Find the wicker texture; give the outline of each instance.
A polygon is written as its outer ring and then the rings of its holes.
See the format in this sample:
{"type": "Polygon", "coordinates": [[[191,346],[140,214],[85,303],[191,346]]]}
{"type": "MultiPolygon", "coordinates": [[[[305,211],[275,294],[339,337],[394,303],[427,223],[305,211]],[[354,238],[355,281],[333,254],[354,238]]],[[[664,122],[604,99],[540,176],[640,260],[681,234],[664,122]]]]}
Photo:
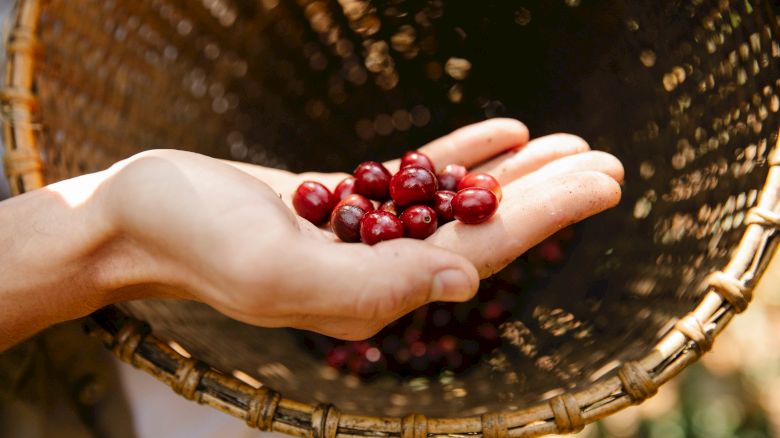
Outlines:
{"type": "MultiPolygon", "coordinates": [[[[151,147],[173,147],[276,166],[343,170],[363,158],[387,157],[471,121],[504,113],[528,121],[535,134],[571,129],[625,161],[628,181],[622,206],[579,227],[577,246],[560,272],[539,290],[524,290],[519,312],[502,326],[503,345],[470,372],[443,379],[409,378],[366,381],[333,373],[298,348],[290,332],[247,327],[198,304],[174,302],[130,303],[95,314],[93,331],[122,359],[153,374],[183,396],[243,418],[250,426],[304,436],[422,436],[472,433],[498,437],[567,433],[646,398],[706,351],[734,314],[744,311],[775,243],[780,182],[778,142],[780,74],[777,21],[767,1],[598,2],[530,2],[522,7],[489,1],[476,10],[464,3],[393,1],[373,4],[358,0],[282,2],[165,0],[110,1],[20,0],[15,27],[9,36],[4,106],[7,174],[16,194],[68,176],[101,168],[136,151],[151,147]]],[[[512,266],[487,283],[512,290],[519,281],[512,266]]]]}

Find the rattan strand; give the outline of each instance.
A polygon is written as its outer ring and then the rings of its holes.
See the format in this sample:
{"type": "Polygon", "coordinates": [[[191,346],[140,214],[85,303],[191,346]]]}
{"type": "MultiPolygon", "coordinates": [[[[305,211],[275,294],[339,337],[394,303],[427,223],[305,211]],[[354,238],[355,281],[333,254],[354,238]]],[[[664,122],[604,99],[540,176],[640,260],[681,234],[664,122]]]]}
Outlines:
{"type": "MultiPolygon", "coordinates": [[[[152,334],[145,323],[126,317],[116,320],[114,313],[96,312],[91,330],[121,359],[153,375],[187,398],[213,407],[245,420],[251,426],[301,436],[324,438],[355,436],[398,436],[409,438],[457,434],[482,435],[489,438],[537,436],[548,433],[567,433],[579,430],[585,425],[652,396],[661,385],[676,375],[710,348],[714,339],[735,313],[744,311],[750,300],[752,286],[766,265],[767,259],[776,242],[772,238],[780,216],[774,209],[778,202],[780,171],[777,160],[771,160],[772,167],[757,207],[748,216],[748,228],[728,267],[711,275],[706,285],[709,290],[695,310],[681,319],[650,355],[640,361],[624,363],[615,377],[609,378],[583,391],[561,394],[544,403],[514,412],[496,412],[468,418],[430,418],[417,414],[396,418],[363,417],[343,414],[331,405],[308,405],[289,400],[266,388],[257,389],[231,376],[223,374],[194,359],[184,357],[152,334]],[[166,370],[160,360],[162,356],[177,363],[175,370],[166,370]]],[[[0,98],[10,117],[4,122],[4,138],[8,147],[5,163],[14,193],[19,194],[42,186],[43,180],[34,126],[19,121],[32,120],[35,99],[31,91],[35,54],[39,46],[35,37],[39,8],[39,0],[23,0],[20,5],[9,50],[8,73],[0,98]]]]}

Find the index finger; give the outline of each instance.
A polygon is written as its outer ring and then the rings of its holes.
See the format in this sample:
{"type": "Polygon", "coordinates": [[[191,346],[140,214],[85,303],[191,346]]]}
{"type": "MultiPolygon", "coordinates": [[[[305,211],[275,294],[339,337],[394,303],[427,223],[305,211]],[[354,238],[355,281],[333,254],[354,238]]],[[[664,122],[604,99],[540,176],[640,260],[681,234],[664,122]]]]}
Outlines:
{"type": "MultiPolygon", "coordinates": [[[[483,162],[507,150],[524,146],[529,141],[529,131],[524,124],[514,119],[502,118],[495,118],[463,127],[433,141],[420,148],[419,151],[427,155],[433,162],[437,169],[448,164],[459,164],[468,168],[483,162]]],[[[400,160],[396,159],[384,163],[392,173],[397,172],[400,160]]]]}

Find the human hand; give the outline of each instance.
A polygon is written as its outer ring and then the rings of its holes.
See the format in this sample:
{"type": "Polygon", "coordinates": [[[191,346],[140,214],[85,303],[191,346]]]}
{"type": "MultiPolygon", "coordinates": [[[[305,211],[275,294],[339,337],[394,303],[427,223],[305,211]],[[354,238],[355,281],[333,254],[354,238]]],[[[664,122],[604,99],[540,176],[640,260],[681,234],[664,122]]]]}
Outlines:
{"type": "Polygon", "coordinates": [[[457,131],[422,148],[436,164],[457,163],[494,174],[504,186],[504,199],[495,217],[477,227],[450,222],[425,241],[398,239],[371,246],[336,242],[329,233],[297,217],[277,194],[286,200],[303,179],[317,179],[333,187],[345,174],[295,174],[258,167],[225,162],[183,151],[148,151],[121,162],[104,171],[67,180],[0,203],[0,239],[7,247],[0,257],[4,280],[0,292],[0,351],[50,324],[83,316],[105,305],[136,298],[171,297],[201,301],[234,318],[256,325],[298,327],[346,339],[366,338],[405,313],[430,301],[465,301],[477,290],[479,276],[486,277],[556,230],[616,204],[620,196],[621,165],[613,156],[588,151],[587,143],[573,136],[557,135],[529,141],[524,125],[509,120],[492,120],[457,131]]]}
{"type": "MultiPolygon", "coordinates": [[[[504,185],[505,198],[495,218],[477,227],[453,222],[443,226],[425,242],[406,239],[381,243],[375,246],[338,244],[333,234],[294,215],[278,197],[290,204],[290,196],[300,182],[312,178],[333,187],[347,174],[294,174],[252,166],[232,164],[252,174],[255,179],[216,160],[179,151],[150,151],[121,164],[111,187],[116,221],[132,240],[141,243],[137,251],[146,252],[147,264],[162,294],[202,301],[234,318],[260,326],[293,326],[347,339],[365,338],[404,314],[431,301],[466,301],[476,292],[479,276],[487,277],[555,231],[615,204],[619,200],[622,168],[615,158],[601,152],[588,152],[587,144],[575,136],[557,135],[528,142],[528,131],[518,121],[496,120],[467,127],[421,148],[436,164],[457,163],[491,173],[504,185]]],[[[399,166],[395,160],[386,164],[393,171],[399,166]]]]}
{"type": "MultiPolygon", "coordinates": [[[[527,250],[562,228],[613,206],[619,201],[624,172],[622,165],[614,156],[600,151],[592,151],[585,140],[569,134],[555,134],[529,140],[529,132],[523,124],[513,119],[492,119],[461,128],[424,146],[419,149],[430,157],[438,170],[447,164],[462,164],[474,172],[485,172],[494,176],[503,186],[504,197],[497,214],[498,218],[478,227],[453,222],[440,228],[427,241],[437,246],[457,252],[472,262],[478,270],[482,279],[498,271],[527,250]]],[[[321,182],[332,190],[338,183],[349,175],[345,173],[320,173],[310,172],[299,174],[249,164],[225,161],[269,184],[292,210],[292,194],[303,181],[310,180],[321,182]]],[[[394,174],[398,169],[399,159],[383,163],[394,174]]],[[[311,224],[301,218],[303,226],[311,228],[311,224]]]]}

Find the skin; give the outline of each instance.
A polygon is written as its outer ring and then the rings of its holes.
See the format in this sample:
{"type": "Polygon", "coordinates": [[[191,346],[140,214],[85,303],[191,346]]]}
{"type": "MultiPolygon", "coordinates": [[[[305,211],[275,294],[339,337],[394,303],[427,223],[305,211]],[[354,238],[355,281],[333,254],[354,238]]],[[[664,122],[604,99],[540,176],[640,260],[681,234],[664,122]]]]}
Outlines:
{"type": "MultiPolygon", "coordinates": [[[[624,169],[614,156],[590,150],[585,140],[560,133],[531,140],[525,125],[510,119],[494,119],[457,130],[420,148],[438,167],[454,162],[494,176],[503,184],[504,198],[495,217],[477,226],[449,222],[426,240],[398,239],[371,246],[338,242],[333,234],[296,216],[291,209],[291,195],[303,180],[317,180],[331,188],[348,175],[311,173],[298,174],[241,163],[221,161],[193,153],[170,150],[147,151],[120,162],[105,171],[70,179],[0,203],[0,311],[0,351],[52,324],[81,317],[107,304],[139,298],[176,298],[203,302],[231,317],[253,325],[307,329],[343,339],[364,339],[407,312],[432,301],[467,301],[476,293],[480,278],[486,278],[559,229],[618,204],[624,169]]],[[[398,160],[385,163],[392,173],[397,170],[398,160]]]]}

